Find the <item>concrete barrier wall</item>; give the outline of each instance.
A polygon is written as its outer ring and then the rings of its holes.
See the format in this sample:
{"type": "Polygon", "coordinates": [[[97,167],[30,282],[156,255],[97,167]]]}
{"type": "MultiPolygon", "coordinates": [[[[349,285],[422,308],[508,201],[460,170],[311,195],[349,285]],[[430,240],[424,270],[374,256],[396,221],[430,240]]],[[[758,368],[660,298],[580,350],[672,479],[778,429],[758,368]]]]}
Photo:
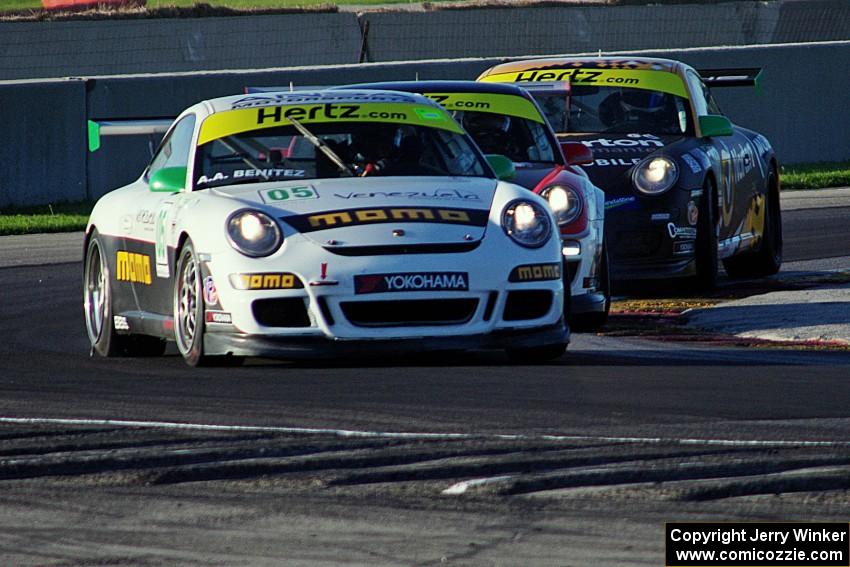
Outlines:
{"type": "Polygon", "coordinates": [[[3,127],[0,148],[0,207],[34,205],[62,201],[78,201],[87,198],[85,169],[86,149],[86,137],[81,125],[85,123],[86,109],[85,83],[77,80],[58,81],[35,81],[13,84],[0,84],[0,123],[3,127]]]}
{"type": "Polygon", "coordinates": [[[309,13],[279,15],[196,18],[31,22],[0,22],[0,79],[104,75],[120,73],[177,72],[216,69],[238,69],[351,62],[359,62],[361,36],[357,16],[352,13],[309,13]]]}
{"type": "Polygon", "coordinates": [[[135,73],[238,69],[468,57],[520,56],[562,53],[763,44],[850,39],[850,0],[743,0],[684,4],[604,6],[551,5],[453,10],[268,15],[194,18],[32,22],[0,22],[0,79],[105,75],[135,73]]]}
{"type": "MultiPolygon", "coordinates": [[[[49,83],[27,87],[33,91],[22,91],[16,101],[38,100],[40,104],[21,106],[27,110],[14,120],[12,132],[26,132],[27,114],[48,109],[68,141],[52,151],[64,150],[60,171],[67,171],[66,179],[78,179],[80,153],[86,118],[99,119],[172,117],[187,106],[199,100],[241,92],[245,86],[328,85],[370,81],[419,79],[473,79],[482,71],[506,58],[468,59],[269,69],[261,71],[101,77],[83,83],[79,80],[72,96],[49,83]]],[[[716,95],[725,112],[737,123],[764,133],[774,144],[783,163],[850,159],[850,115],[846,111],[846,93],[850,91],[850,76],[839,62],[850,61],[850,41],[813,44],[675,50],[644,52],[648,55],[680,59],[697,67],[764,67],[764,76],[760,94],[749,88],[716,89],[716,95]]],[[[105,139],[102,150],[89,155],[84,187],[92,199],[139,176],[148,159],[151,140],[142,137],[105,139]]],[[[15,183],[30,180],[26,193],[14,190],[19,205],[23,194],[29,203],[36,204],[56,199],[58,185],[49,179],[17,177],[15,183]]],[[[67,200],[80,196],[79,184],[68,183],[67,200]]],[[[10,191],[0,186],[0,207],[9,201],[10,191]]],[[[14,86],[0,84],[0,94],[15,92],[14,86]]],[[[43,151],[37,138],[31,142],[33,152],[43,151]]]]}

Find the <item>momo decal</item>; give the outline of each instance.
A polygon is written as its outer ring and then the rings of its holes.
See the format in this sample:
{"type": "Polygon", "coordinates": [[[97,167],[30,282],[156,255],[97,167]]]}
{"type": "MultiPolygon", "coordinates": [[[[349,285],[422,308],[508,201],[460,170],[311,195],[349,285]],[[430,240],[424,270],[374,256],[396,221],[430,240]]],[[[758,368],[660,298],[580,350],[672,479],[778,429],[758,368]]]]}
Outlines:
{"type": "Polygon", "coordinates": [[[509,282],[523,282],[536,281],[557,280],[561,278],[561,263],[545,263],[543,264],[534,264],[518,266],[512,270],[509,276],[509,282]]]}
{"type": "Polygon", "coordinates": [[[455,224],[477,226],[486,226],[488,219],[489,211],[479,210],[448,208],[418,207],[383,207],[379,208],[349,209],[330,211],[312,214],[287,216],[281,218],[301,233],[327,229],[366,224],[385,223],[432,223],[455,224]]]}
{"type": "Polygon", "coordinates": [[[451,200],[459,200],[480,201],[480,196],[474,193],[468,192],[464,192],[454,189],[448,190],[420,191],[403,191],[348,193],[334,193],[334,196],[342,199],[387,198],[420,199],[451,200]]]}
{"type": "Polygon", "coordinates": [[[126,251],[119,250],[116,254],[116,280],[148,285],[152,284],[150,256],[126,251]]]}
{"type": "Polygon", "coordinates": [[[285,106],[260,106],[256,108],[244,108],[219,112],[207,117],[201,125],[198,146],[216,139],[249,131],[291,125],[289,118],[305,123],[362,122],[371,123],[375,122],[409,124],[444,129],[460,134],[464,132],[441,107],[422,104],[376,103],[364,104],[326,103],[285,106]]]}
{"type": "Polygon", "coordinates": [[[239,290],[289,289],[302,289],[304,286],[300,279],[295,275],[291,273],[281,272],[272,272],[270,273],[250,273],[230,274],[229,280],[233,288],[239,290]]]}
{"type": "Polygon", "coordinates": [[[355,293],[360,294],[392,292],[421,291],[469,291],[468,274],[464,272],[427,272],[425,273],[401,273],[358,275],[354,277],[355,293]]]}

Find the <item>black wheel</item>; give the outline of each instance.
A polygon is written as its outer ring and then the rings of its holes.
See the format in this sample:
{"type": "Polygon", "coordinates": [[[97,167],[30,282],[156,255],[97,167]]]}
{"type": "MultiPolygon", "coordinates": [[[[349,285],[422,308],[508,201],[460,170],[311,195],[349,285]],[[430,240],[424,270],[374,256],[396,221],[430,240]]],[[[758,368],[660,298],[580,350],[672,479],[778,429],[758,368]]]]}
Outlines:
{"type": "Polygon", "coordinates": [[[729,276],[735,278],[748,278],[769,276],[777,273],[781,267],[783,252],[783,242],[781,214],[777,179],[775,169],[770,176],[768,186],[768,192],[765,199],[764,224],[762,240],[757,250],[738,255],[724,260],[724,268],[729,276]]]}
{"type": "Polygon", "coordinates": [[[711,179],[707,179],[703,187],[703,192],[700,204],[697,225],[697,235],[695,245],[695,254],[696,272],[691,281],[691,287],[697,290],[710,290],[716,288],[718,272],[718,243],[716,213],[716,188],[714,183],[711,179]]]}
{"type": "Polygon", "coordinates": [[[602,311],[592,312],[577,314],[571,314],[569,318],[571,329],[580,332],[595,331],[600,329],[606,324],[609,314],[611,302],[611,283],[608,262],[609,264],[607,246],[603,245],[600,261],[599,276],[599,291],[603,293],[605,300],[604,306],[602,311]]]}
{"type": "Polygon", "coordinates": [[[175,340],[179,351],[189,366],[234,366],[243,363],[243,358],[230,356],[211,356],[204,353],[203,344],[205,325],[204,319],[205,309],[200,265],[191,240],[187,240],[179,252],[175,274],[173,301],[174,325],[175,340]]]}
{"type": "Polygon", "coordinates": [[[506,350],[508,357],[514,362],[524,364],[533,364],[546,362],[557,359],[564,355],[568,344],[562,343],[557,344],[553,344],[534,347],[511,349],[506,350]]]}
{"type": "Polygon", "coordinates": [[[85,254],[83,283],[84,295],[84,312],[88,337],[92,345],[92,351],[104,357],[127,356],[161,356],[165,349],[165,341],[155,337],[139,335],[121,335],[115,331],[112,307],[112,289],[105,249],[97,230],[94,230],[89,239],[85,254]]]}

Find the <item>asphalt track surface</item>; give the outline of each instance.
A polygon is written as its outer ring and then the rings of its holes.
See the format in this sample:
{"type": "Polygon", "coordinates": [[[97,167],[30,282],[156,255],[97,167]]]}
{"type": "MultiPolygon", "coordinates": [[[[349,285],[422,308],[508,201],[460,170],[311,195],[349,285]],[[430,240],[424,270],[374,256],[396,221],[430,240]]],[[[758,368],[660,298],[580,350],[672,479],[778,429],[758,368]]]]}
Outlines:
{"type": "MultiPolygon", "coordinates": [[[[73,235],[39,248],[30,240],[25,254],[14,251],[21,240],[7,239],[0,249],[0,333],[0,523],[0,563],[13,565],[312,565],[348,563],[378,565],[663,565],[663,522],[682,520],[847,520],[850,509],[850,358],[847,353],[765,349],[756,350],[577,335],[564,359],[543,366],[512,366],[501,353],[302,363],[256,360],[239,369],[189,369],[173,351],[159,359],[90,359],[81,314],[80,252],[73,235]]],[[[850,206],[789,210],[785,215],[786,258],[794,263],[848,255],[850,206]]]]}

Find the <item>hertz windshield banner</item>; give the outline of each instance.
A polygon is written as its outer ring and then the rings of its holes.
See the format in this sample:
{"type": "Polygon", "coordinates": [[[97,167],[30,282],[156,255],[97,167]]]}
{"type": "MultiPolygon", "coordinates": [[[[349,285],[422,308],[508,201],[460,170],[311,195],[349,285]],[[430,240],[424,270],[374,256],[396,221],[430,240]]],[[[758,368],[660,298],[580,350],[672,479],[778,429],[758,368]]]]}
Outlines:
{"type": "Polygon", "coordinates": [[[516,70],[488,75],[479,79],[483,82],[501,82],[518,83],[520,87],[524,83],[560,81],[568,81],[571,86],[627,87],[664,92],[687,98],[688,94],[682,79],[676,74],[670,72],[658,70],[610,69],[594,68],[531,68],[523,70],[516,70]]]}
{"type": "Polygon", "coordinates": [[[847,567],[850,563],[850,524],[844,523],[666,523],[665,528],[665,567],[712,567],[716,566],[733,567],[847,567]]]}
{"type": "Polygon", "coordinates": [[[539,123],[544,123],[544,118],[532,102],[520,96],[513,95],[482,93],[423,93],[426,97],[436,102],[448,110],[457,111],[471,111],[493,113],[527,119],[539,123]]]}
{"type": "Polygon", "coordinates": [[[267,106],[223,111],[209,116],[202,124],[199,136],[198,145],[227,136],[260,129],[291,125],[290,117],[301,123],[362,122],[376,122],[408,124],[442,129],[461,134],[464,132],[441,107],[418,104],[396,103],[336,103],[326,102],[315,104],[267,106]]]}

